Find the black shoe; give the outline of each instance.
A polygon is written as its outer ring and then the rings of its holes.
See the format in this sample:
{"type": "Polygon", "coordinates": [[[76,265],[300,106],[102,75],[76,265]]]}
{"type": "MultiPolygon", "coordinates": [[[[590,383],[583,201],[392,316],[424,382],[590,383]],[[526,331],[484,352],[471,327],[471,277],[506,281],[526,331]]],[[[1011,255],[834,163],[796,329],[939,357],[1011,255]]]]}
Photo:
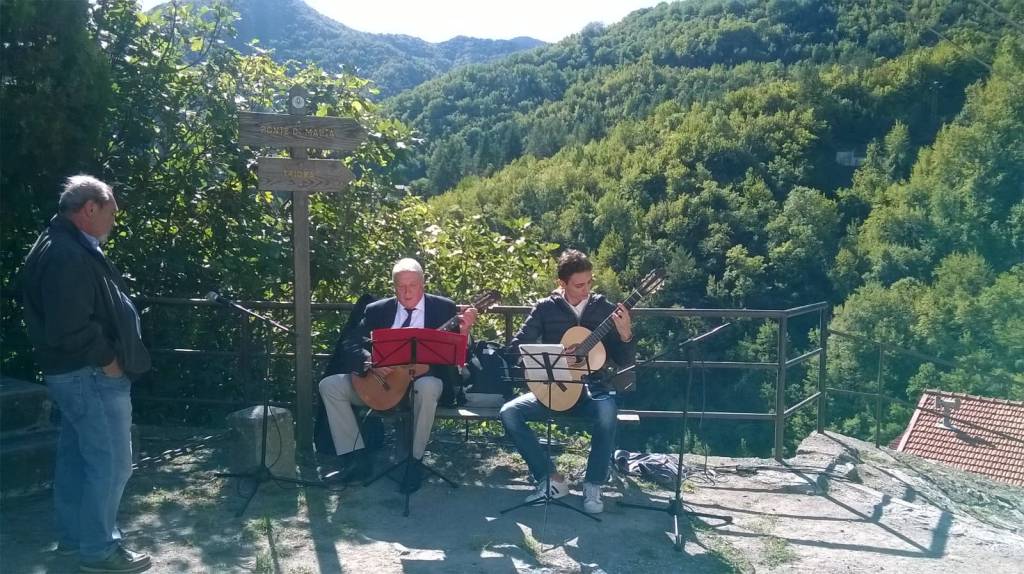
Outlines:
{"type": "Polygon", "coordinates": [[[364,448],[341,457],[342,468],[338,471],[330,474],[324,477],[324,481],[339,483],[343,483],[361,482],[371,477],[373,473],[373,461],[368,452],[364,448]]]}
{"type": "Polygon", "coordinates": [[[148,555],[131,551],[119,545],[115,551],[104,560],[89,562],[82,562],[79,567],[80,572],[101,573],[116,573],[120,574],[141,572],[147,570],[151,567],[151,560],[148,555]]]}
{"type": "Polygon", "coordinates": [[[57,546],[55,550],[56,554],[63,556],[73,556],[78,554],[79,548],[77,544],[72,545],[61,542],[57,546]]]}
{"type": "Polygon", "coordinates": [[[406,494],[410,494],[420,490],[422,483],[422,473],[421,464],[419,460],[414,460],[409,463],[404,472],[403,482],[399,485],[399,492],[406,494]]]}

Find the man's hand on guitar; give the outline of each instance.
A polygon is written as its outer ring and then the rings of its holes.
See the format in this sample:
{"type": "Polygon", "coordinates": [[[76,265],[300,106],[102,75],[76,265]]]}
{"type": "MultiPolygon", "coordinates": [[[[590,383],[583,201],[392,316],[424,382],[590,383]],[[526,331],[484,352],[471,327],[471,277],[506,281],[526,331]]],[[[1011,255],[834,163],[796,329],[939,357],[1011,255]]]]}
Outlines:
{"type": "Polygon", "coordinates": [[[368,362],[363,365],[363,373],[366,374],[372,373],[382,378],[386,377],[393,371],[393,367],[379,367],[375,368],[371,366],[369,362],[368,362]]]}
{"type": "Polygon", "coordinates": [[[478,316],[478,312],[476,308],[472,306],[460,306],[461,313],[460,318],[460,332],[464,334],[468,333],[474,324],[478,316]]]}
{"type": "Polygon", "coordinates": [[[631,318],[628,308],[621,303],[616,306],[616,310],[612,313],[611,318],[622,341],[627,342],[633,338],[631,318]]]}
{"type": "Polygon", "coordinates": [[[575,356],[575,352],[579,345],[577,344],[573,344],[563,348],[563,353],[566,357],[568,366],[573,367],[579,367],[585,363],[585,358],[581,357],[575,356]]]}

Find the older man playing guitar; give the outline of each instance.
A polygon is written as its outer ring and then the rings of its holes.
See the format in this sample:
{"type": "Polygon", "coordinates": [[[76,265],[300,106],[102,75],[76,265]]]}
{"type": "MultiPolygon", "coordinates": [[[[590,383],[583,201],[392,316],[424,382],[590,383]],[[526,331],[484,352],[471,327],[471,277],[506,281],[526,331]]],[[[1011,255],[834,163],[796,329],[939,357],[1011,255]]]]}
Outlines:
{"type": "MultiPolygon", "coordinates": [[[[458,307],[450,299],[425,293],[424,271],[416,260],[407,258],[399,261],[393,266],[392,275],[395,296],[369,304],[351,342],[363,349],[365,366],[369,366],[369,352],[365,346],[373,329],[400,328],[440,328],[458,314],[458,307]]],[[[342,481],[355,481],[367,478],[372,474],[372,460],[366,451],[352,405],[365,406],[374,400],[361,397],[355,381],[368,379],[383,380],[393,374],[394,368],[383,367],[356,374],[338,374],[325,377],[319,384],[319,390],[325,405],[331,432],[337,455],[344,457],[344,470],[337,478],[342,481]]],[[[418,461],[423,456],[433,423],[437,403],[444,387],[437,367],[433,367],[413,381],[413,432],[412,457],[418,461]]],[[[419,489],[422,479],[418,465],[412,465],[400,487],[402,492],[413,492],[419,489]]],[[[477,309],[470,307],[464,311],[458,321],[459,332],[467,333],[477,319],[477,309]]]]}

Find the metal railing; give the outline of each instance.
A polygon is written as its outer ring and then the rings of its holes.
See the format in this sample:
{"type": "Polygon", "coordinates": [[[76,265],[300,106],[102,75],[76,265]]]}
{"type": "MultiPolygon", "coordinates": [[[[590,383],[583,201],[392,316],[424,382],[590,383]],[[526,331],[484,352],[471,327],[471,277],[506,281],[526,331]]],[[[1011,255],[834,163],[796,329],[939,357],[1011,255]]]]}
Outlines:
{"type": "MultiPolygon", "coordinates": [[[[876,340],[864,336],[833,329],[827,329],[827,335],[855,341],[876,348],[878,359],[874,392],[861,391],[831,387],[824,388],[821,404],[818,411],[818,432],[823,432],[827,401],[829,395],[844,395],[873,400],[875,426],[873,434],[873,442],[877,449],[881,444],[881,430],[885,420],[885,410],[882,406],[894,403],[913,409],[942,416],[942,411],[929,408],[886,394],[883,389],[883,383],[886,370],[886,355],[895,355],[908,357],[924,363],[931,363],[949,369],[956,369],[958,363],[897,345],[876,340]]],[[[987,373],[986,376],[1003,378],[1006,385],[1006,394],[1008,399],[1010,381],[995,373],[987,373]]],[[[982,425],[973,425],[990,431],[996,432],[982,425]]],[[[959,421],[965,424],[972,425],[970,421],[959,421]]]]}
{"type": "MultiPolygon", "coordinates": [[[[896,397],[888,396],[883,389],[888,355],[905,356],[952,370],[958,366],[955,362],[863,336],[829,328],[830,307],[826,301],[784,310],[724,309],[634,308],[633,315],[640,317],[701,318],[708,319],[761,319],[777,321],[777,360],[759,362],[701,361],[698,367],[709,369],[774,370],[776,376],[774,409],[764,413],[717,411],[632,410],[628,412],[647,418],[695,418],[773,422],[773,456],[781,461],[787,419],[795,413],[813,403],[816,407],[816,428],[819,433],[825,432],[828,399],[839,396],[859,397],[873,402],[875,419],[873,440],[876,447],[881,446],[881,431],[886,415],[885,406],[894,403],[910,408],[942,414],[896,397]],[[857,390],[825,386],[829,340],[833,336],[876,347],[878,359],[873,391],[857,390]],[[813,313],[818,313],[819,343],[817,347],[792,358],[788,357],[787,334],[790,320],[813,313]],[[819,358],[816,391],[787,406],[786,392],[789,370],[815,357],[819,358]]],[[[252,318],[224,310],[224,316],[233,315],[238,322],[240,336],[233,351],[168,347],[149,349],[156,355],[183,357],[218,357],[234,361],[241,373],[250,373],[255,362],[266,357],[266,353],[256,349],[252,342],[252,318]]],[[[235,408],[251,405],[258,396],[258,376],[242,377],[243,384],[248,386],[240,399],[169,396],[136,391],[134,399],[142,402],[223,406],[235,408]]],[[[214,308],[219,304],[202,299],[160,297],[142,297],[136,300],[140,307],[214,308]]],[[[515,317],[527,314],[531,308],[526,306],[496,306],[487,313],[501,315],[506,343],[515,331],[515,317]]],[[[292,302],[240,301],[244,305],[259,311],[293,311],[292,302]]],[[[685,369],[696,366],[692,361],[656,360],[644,366],[651,369],[685,369]]],[[[348,303],[312,303],[312,313],[347,312],[353,307],[348,303]]],[[[295,353],[290,350],[270,353],[274,359],[294,359],[295,353]]],[[[271,404],[294,408],[295,401],[283,400],[271,404]]],[[[329,353],[315,353],[313,359],[322,361],[330,357],[329,353]]],[[[1009,390],[1012,381],[995,373],[988,373],[1003,380],[1009,390]]],[[[295,424],[312,424],[306,420],[295,424]]]]}
{"type": "MultiPolygon", "coordinates": [[[[812,404],[818,407],[818,431],[822,431],[825,388],[825,367],[827,344],[829,304],[825,301],[809,305],[783,310],[743,309],[634,308],[632,314],[637,317],[655,317],[721,319],[762,319],[776,322],[778,346],[776,361],[701,361],[698,367],[710,369],[773,370],[776,376],[774,408],[767,412],[687,411],[629,411],[646,418],[697,418],[772,422],[774,426],[773,457],[782,461],[786,420],[800,409],[812,404]],[[817,313],[819,333],[824,334],[818,347],[795,357],[788,357],[787,339],[789,324],[793,319],[817,313]],[[786,404],[787,375],[791,369],[815,357],[819,357],[817,391],[790,406],[786,404]]],[[[201,356],[234,357],[242,372],[248,372],[255,360],[267,355],[254,350],[250,340],[252,329],[251,318],[239,314],[241,338],[234,351],[175,348],[154,348],[152,353],[179,356],[201,356]]],[[[186,299],[162,297],[144,297],[138,300],[140,307],[210,307],[218,304],[202,299],[186,299]]],[[[526,306],[495,306],[486,313],[502,315],[505,340],[509,341],[515,330],[514,317],[526,315],[531,308],[526,306]]],[[[140,394],[135,397],[141,401],[232,405],[243,406],[249,403],[224,399],[206,399],[140,394]]],[[[278,310],[290,311],[293,305],[287,302],[241,301],[243,305],[259,311],[278,310]]],[[[646,364],[645,368],[666,369],[694,368],[695,364],[690,361],[656,360],[646,364]]],[[[353,305],[345,303],[312,303],[313,314],[333,311],[349,311],[353,305]]],[[[294,358],[294,352],[277,352],[270,355],[274,358],[294,358]]],[[[330,354],[316,353],[313,358],[321,360],[328,358],[330,354]]],[[[312,397],[296,397],[296,401],[312,401],[312,397]]],[[[298,420],[297,425],[312,425],[311,421],[298,420]]],[[[285,406],[292,406],[287,402],[281,402],[285,406]]],[[[245,392],[244,396],[256,396],[245,392]]]]}

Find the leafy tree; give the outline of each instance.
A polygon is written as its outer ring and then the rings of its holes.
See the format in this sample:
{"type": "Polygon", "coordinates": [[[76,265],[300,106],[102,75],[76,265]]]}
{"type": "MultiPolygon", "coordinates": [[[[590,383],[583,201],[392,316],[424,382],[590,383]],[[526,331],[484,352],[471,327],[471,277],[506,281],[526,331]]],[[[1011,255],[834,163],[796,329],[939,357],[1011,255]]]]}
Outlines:
{"type": "MultiPolygon", "coordinates": [[[[88,81],[71,79],[82,91],[60,92],[70,111],[102,108],[88,117],[74,118],[92,138],[71,150],[76,157],[58,163],[28,162],[31,139],[57,135],[43,130],[11,130],[19,139],[4,139],[4,219],[4,285],[6,293],[37,230],[55,209],[56,190],[62,178],[83,168],[112,183],[123,211],[107,252],[128,275],[132,292],[147,296],[193,297],[216,286],[241,299],[286,299],[291,297],[290,200],[287,195],[259,191],[254,172],[255,159],[271,150],[242,150],[237,144],[238,109],[282,112],[286,90],[294,84],[307,88],[315,114],[355,118],[370,134],[365,143],[343,160],[357,176],[345,193],[311,195],[311,267],[314,300],[344,301],[366,291],[386,294],[391,263],[400,256],[419,256],[426,262],[438,290],[460,300],[485,287],[500,286],[510,302],[526,301],[547,290],[551,261],[536,233],[523,223],[505,235],[488,230],[476,219],[444,217],[418,199],[401,197],[391,178],[395,158],[414,145],[404,124],[381,115],[376,104],[366,96],[367,80],[310,67],[278,65],[265,55],[242,56],[226,45],[234,16],[221,4],[192,9],[172,5],[145,16],[131,0],[106,0],[91,6],[83,0],[64,19],[78,18],[78,32],[64,36],[48,26],[64,24],[61,20],[46,21],[29,6],[5,12],[4,24],[27,35],[25,43],[57,34],[47,58],[3,61],[12,78],[3,91],[4,108],[44,86],[58,86],[66,71],[56,63],[78,59],[100,68],[88,81]],[[39,28],[38,32],[9,20],[14,15],[39,28]],[[23,158],[23,165],[7,163],[9,158],[23,158]]],[[[253,374],[225,359],[179,360],[158,351],[162,348],[236,349],[247,344],[244,327],[214,308],[189,313],[158,305],[143,309],[144,337],[157,352],[154,372],[140,386],[156,394],[219,400],[245,398],[253,374]]],[[[17,298],[4,296],[3,372],[32,379],[34,370],[25,348],[9,342],[24,339],[17,298]]],[[[317,316],[315,351],[329,348],[343,315],[317,316]]],[[[293,394],[288,362],[275,362],[278,397],[293,394]]],[[[216,408],[184,411],[194,423],[217,419],[216,408]]],[[[184,412],[168,407],[143,410],[147,418],[184,412]]],[[[25,106],[28,128],[43,121],[32,106],[25,106]]],[[[252,337],[272,336],[256,326],[252,337]]],[[[279,337],[278,349],[287,349],[291,342],[279,337]]],[[[499,326],[493,322],[487,332],[496,336],[499,326]]]]}

